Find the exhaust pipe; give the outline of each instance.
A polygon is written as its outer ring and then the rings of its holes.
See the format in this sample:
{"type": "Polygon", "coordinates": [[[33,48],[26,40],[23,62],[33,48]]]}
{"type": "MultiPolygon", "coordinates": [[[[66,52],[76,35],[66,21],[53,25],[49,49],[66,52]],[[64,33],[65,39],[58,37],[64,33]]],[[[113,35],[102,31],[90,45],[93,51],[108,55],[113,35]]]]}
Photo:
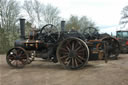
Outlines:
{"type": "Polygon", "coordinates": [[[20,19],[20,28],[21,34],[20,38],[23,39],[25,39],[25,19],[20,19]]]}
{"type": "Polygon", "coordinates": [[[65,21],[61,21],[61,31],[65,31],[65,21]]]}

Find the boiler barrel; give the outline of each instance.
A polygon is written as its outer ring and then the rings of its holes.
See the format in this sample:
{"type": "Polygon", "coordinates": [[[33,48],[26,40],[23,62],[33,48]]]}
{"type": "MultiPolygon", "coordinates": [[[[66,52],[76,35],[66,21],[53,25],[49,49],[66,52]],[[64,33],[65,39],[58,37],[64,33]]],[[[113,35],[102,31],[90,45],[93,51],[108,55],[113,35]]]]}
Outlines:
{"type": "Polygon", "coordinates": [[[15,43],[15,47],[21,47],[27,50],[42,50],[42,49],[47,47],[47,45],[41,41],[39,40],[16,40],[15,43]]]}

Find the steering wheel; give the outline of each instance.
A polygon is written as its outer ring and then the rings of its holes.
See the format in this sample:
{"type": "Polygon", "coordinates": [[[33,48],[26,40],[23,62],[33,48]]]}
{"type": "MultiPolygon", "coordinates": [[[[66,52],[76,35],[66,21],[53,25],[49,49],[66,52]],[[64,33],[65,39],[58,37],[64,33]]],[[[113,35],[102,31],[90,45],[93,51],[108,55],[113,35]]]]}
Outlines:
{"type": "Polygon", "coordinates": [[[40,31],[41,39],[45,41],[46,42],[54,43],[57,42],[58,38],[59,40],[60,34],[60,33],[56,26],[55,26],[51,24],[46,24],[45,27],[44,25],[40,31]]]}

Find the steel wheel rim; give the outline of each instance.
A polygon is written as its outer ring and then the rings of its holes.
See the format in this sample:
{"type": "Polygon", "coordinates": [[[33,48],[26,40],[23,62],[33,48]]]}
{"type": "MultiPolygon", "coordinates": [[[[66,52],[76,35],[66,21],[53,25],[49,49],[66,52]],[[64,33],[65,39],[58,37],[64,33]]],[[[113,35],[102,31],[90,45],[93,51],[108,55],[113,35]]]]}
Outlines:
{"type": "Polygon", "coordinates": [[[82,40],[78,38],[70,38],[66,39],[60,43],[60,44],[57,49],[57,53],[56,54],[58,59],[63,66],[64,64],[64,67],[72,69],[76,69],[82,67],[86,64],[87,64],[87,63],[89,56],[89,50],[85,42],[82,40]]]}

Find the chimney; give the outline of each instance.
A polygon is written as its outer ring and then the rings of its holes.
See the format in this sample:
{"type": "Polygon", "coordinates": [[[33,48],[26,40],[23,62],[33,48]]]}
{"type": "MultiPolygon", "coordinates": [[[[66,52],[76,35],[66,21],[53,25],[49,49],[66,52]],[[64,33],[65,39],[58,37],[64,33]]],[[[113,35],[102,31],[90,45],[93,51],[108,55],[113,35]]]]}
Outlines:
{"type": "Polygon", "coordinates": [[[65,31],[65,21],[61,21],[61,31],[65,31]]]}
{"type": "Polygon", "coordinates": [[[20,35],[21,39],[25,39],[25,19],[20,19],[20,25],[21,37],[20,35]]]}

